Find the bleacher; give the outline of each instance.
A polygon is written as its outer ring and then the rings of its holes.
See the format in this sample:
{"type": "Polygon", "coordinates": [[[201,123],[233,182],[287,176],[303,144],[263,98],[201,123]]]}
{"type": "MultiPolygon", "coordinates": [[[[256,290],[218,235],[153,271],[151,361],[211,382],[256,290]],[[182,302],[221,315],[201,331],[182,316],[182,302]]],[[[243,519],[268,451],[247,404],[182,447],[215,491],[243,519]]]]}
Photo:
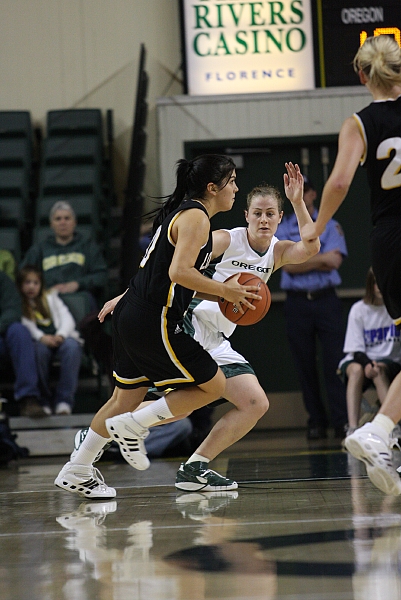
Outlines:
{"type": "MultiPolygon", "coordinates": [[[[59,200],[67,200],[72,206],[77,216],[77,230],[97,241],[102,249],[108,265],[110,287],[105,292],[104,300],[119,293],[118,248],[121,211],[116,202],[113,186],[112,161],[112,112],[108,111],[104,118],[101,109],[84,109],[52,110],[47,113],[45,131],[34,132],[30,111],[0,111],[0,247],[11,251],[18,265],[31,244],[43,239],[50,233],[49,212],[52,205],[59,200]]],[[[10,415],[14,432],[21,428],[21,436],[25,439],[27,435],[34,447],[44,445],[40,443],[41,430],[45,427],[50,429],[88,424],[88,418],[107,400],[109,391],[107,378],[102,372],[102,366],[96,364],[92,357],[86,357],[82,365],[74,412],[70,417],[51,417],[37,421],[18,417],[18,409],[11,399],[7,404],[6,410],[10,415]],[[38,435],[38,445],[33,439],[38,435]]],[[[6,399],[12,397],[12,379],[10,371],[0,367],[0,392],[6,399]]],[[[80,314],[80,309],[72,300],[68,304],[78,322],[80,314]]]]}

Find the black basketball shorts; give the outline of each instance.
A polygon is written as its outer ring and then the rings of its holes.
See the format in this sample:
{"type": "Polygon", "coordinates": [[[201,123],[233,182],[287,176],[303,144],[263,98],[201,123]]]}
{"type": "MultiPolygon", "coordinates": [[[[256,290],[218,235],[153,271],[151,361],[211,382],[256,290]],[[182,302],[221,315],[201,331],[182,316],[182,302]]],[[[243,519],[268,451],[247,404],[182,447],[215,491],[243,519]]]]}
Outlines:
{"type": "Polygon", "coordinates": [[[166,307],[149,306],[139,299],[124,296],[118,303],[114,311],[112,322],[114,365],[114,375],[117,387],[125,389],[154,386],[159,390],[197,385],[208,382],[216,375],[218,368],[217,364],[198,342],[184,332],[182,321],[170,316],[166,307]]]}

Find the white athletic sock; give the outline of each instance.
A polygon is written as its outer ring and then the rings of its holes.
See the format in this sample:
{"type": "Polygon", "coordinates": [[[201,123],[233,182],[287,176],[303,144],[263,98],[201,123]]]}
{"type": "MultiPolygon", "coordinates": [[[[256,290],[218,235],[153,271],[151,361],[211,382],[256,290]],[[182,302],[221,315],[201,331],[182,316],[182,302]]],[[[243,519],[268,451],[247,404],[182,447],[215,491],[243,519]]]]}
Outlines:
{"type": "Polygon", "coordinates": [[[96,433],[95,431],[90,428],[89,429],[85,438],[81,444],[75,456],[71,462],[75,464],[86,465],[92,465],[94,460],[99,452],[110,439],[111,438],[105,438],[96,433]]]}
{"type": "Polygon", "coordinates": [[[395,426],[395,423],[387,416],[381,413],[378,413],[374,418],[372,422],[372,424],[378,425],[380,427],[385,430],[388,435],[390,435],[395,426]]]}
{"type": "Polygon", "coordinates": [[[169,408],[166,401],[164,396],[141,409],[132,413],[134,419],[137,423],[143,427],[150,427],[150,426],[170,418],[174,417],[169,408]]]}
{"type": "Polygon", "coordinates": [[[186,461],[186,464],[188,464],[192,462],[202,462],[209,463],[210,461],[211,460],[199,454],[195,453],[186,461]]]}

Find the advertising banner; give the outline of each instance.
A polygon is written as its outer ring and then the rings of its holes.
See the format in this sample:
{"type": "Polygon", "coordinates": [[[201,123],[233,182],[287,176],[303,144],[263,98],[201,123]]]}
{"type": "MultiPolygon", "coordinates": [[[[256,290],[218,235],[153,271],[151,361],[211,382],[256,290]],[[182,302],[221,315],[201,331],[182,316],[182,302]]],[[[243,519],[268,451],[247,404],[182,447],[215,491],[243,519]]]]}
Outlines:
{"type": "Polygon", "coordinates": [[[310,0],[282,0],[250,2],[242,0],[181,0],[182,19],[187,90],[189,95],[240,94],[248,93],[294,91],[315,89],[312,30],[312,20],[310,0]]]}

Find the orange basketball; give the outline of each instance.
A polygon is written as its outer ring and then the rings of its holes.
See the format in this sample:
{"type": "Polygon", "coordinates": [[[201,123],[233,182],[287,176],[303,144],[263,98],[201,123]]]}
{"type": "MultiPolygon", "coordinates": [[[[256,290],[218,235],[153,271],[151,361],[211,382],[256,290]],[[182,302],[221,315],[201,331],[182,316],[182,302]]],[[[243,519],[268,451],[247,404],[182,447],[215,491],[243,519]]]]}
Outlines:
{"type": "Polygon", "coordinates": [[[219,304],[222,314],[229,320],[237,325],[241,325],[245,326],[254,324],[260,321],[267,313],[271,304],[271,296],[270,291],[266,283],[259,277],[253,273],[242,272],[238,280],[241,285],[256,285],[260,287],[256,293],[263,298],[259,300],[248,298],[249,302],[255,306],[255,310],[250,309],[245,306],[242,306],[244,313],[242,314],[234,304],[228,301],[223,298],[219,298],[219,304]]]}

